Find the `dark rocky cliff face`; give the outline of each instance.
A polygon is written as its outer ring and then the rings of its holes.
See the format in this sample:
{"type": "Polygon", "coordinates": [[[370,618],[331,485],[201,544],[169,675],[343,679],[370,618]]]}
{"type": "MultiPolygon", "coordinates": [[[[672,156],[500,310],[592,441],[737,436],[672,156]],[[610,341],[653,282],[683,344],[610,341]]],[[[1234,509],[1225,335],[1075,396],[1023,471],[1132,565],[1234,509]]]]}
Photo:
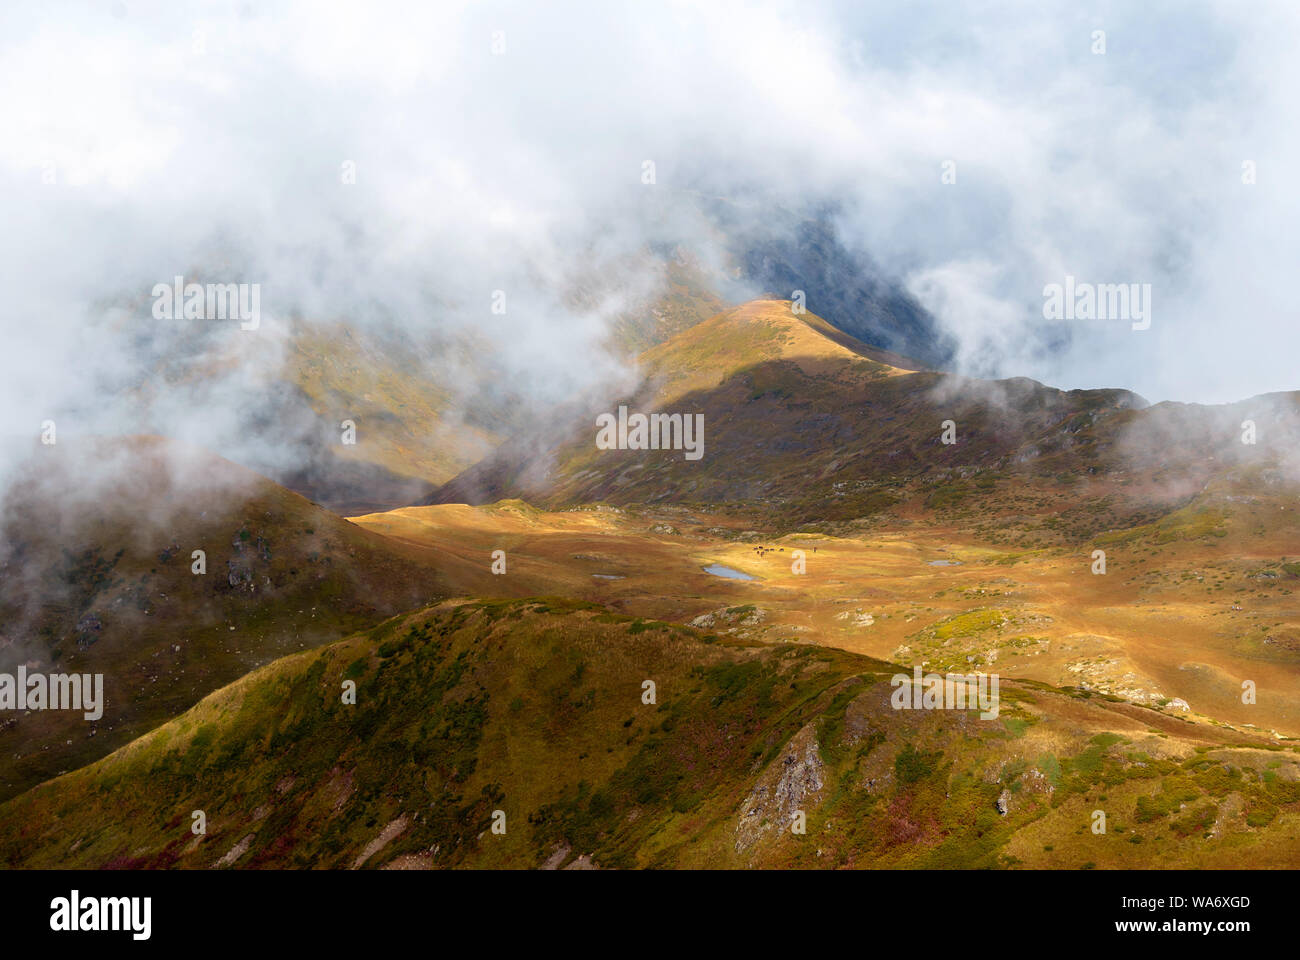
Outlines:
{"type": "Polygon", "coordinates": [[[854,250],[841,239],[835,225],[836,209],[827,207],[796,212],[767,202],[739,203],[717,199],[700,201],[705,216],[728,238],[727,245],[737,272],[735,279],[749,286],[751,295],[765,291],[787,300],[795,289],[805,291],[807,310],[868,345],[908,356],[938,370],[951,366],[957,344],[907,291],[899,278],[888,275],[866,252],[854,250]]]}
{"type": "Polygon", "coordinates": [[[909,356],[933,368],[946,368],[954,358],[955,342],[939,329],[937,322],[897,281],[884,275],[868,256],[848,250],[839,239],[832,223],[824,219],[802,220],[790,230],[766,235],[759,231],[741,237],[737,257],[745,276],[762,288],[778,291],[786,298],[795,289],[805,290],[807,309],[868,345],[909,356]]]}

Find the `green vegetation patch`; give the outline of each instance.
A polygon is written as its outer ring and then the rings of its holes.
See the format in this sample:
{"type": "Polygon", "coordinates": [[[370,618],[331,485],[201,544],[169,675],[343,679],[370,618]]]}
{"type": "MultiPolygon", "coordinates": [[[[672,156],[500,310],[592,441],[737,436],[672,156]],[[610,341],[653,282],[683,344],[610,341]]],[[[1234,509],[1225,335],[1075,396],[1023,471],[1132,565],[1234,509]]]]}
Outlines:
{"type": "Polygon", "coordinates": [[[999,628],[1009,621],[1009,616],[1005,611],[990,608],[970,611],[952,616],[939,621],[931,628],[934,636],[938,639],[948,639],[956,637],[967,636],[999,628]]]}

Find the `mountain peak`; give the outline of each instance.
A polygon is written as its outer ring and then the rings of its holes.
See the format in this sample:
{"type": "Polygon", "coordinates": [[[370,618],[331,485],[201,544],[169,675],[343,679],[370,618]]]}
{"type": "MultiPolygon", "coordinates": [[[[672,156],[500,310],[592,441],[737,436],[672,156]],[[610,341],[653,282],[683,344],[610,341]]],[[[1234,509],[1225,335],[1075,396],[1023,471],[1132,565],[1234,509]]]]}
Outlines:
{"type": "Polygon", "coordinates": [[[808,374],[823,372],[830,365],[842,365],[846,362],[872,376],[894,376],[925,369],[914,361],[864,344],[808,311],[797,312],[792,300],[759,298],[721,312],[641,354],[640,359],[648,378],[656,381],[661,402],[697,389],[711,389],[739,371],[775,361],[792,361],[808,374]]]}

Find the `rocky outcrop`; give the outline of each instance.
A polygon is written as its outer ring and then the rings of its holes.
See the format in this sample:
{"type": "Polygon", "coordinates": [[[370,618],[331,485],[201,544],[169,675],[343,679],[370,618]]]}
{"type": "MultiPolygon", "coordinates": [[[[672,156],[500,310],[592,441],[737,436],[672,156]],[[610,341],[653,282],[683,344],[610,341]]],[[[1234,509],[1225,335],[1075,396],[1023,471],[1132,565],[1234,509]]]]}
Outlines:
{"type": "Polygon", "coordinates": [[[770,764],[742,804],[736,831],[736,849],[739,853],[751,847],[775,830],[788,830],[796,811],[806,812],[820,801],[825,765],[820,755],[815,727],[808,723],[786,745],[777,759],[770,764]]]}

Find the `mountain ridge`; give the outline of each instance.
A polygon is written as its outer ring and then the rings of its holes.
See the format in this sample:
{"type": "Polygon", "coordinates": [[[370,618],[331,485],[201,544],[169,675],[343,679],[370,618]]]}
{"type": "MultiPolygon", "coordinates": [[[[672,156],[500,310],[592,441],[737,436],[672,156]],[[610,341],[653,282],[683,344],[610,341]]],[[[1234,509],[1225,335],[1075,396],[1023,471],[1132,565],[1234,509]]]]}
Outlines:
{"type": "Polygon", "coordinates": [[[452,601],[392,619],[342,641],[275,661],[208,696],[191,710],[103,759],[0,804],[0,861],[12,868],[71,863],[84,868],[376,868],[897,867],[1137,866],[1149,863],[1146,843],[1171,856],[1211,865],[1229,862],[1246,845],[1261,866],[1284,863],[1296,853],[1292,825],[1300,821],[1299,761],[1290,752],[1259,738],[1199,725],[1082,691],[1007,680],[996,719],[965,710],[894,710],[894,665],[810,645],[738,644],[680,625],[610,615],[599,606],[551,597],[495,603],[452,601]],[[1100,842],[1084,828],[1101,791],[1117,840],[1100,842]],[[1212,820],[1218,837],[1209,843],[1200,836],[1212,820]]]}

